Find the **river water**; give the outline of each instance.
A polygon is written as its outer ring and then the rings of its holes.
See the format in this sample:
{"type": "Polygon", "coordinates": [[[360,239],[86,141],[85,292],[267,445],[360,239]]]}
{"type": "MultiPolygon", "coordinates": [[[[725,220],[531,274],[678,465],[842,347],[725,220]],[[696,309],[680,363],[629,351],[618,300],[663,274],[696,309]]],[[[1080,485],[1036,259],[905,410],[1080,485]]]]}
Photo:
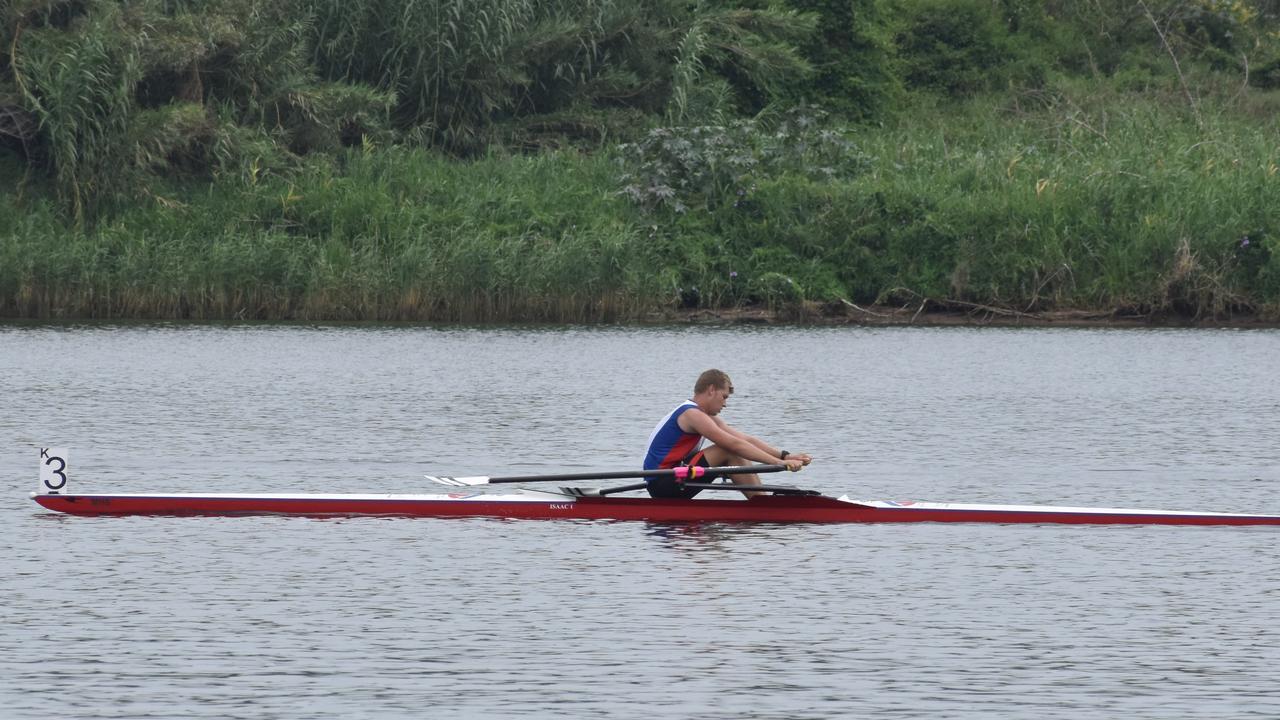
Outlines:
{"type": "Polygon", "coordinates": [[[84,491],[228,491],[435,492],[420,476],[635,469],[653,423],[686,395],[698,371],[715,366],[731,372],[737,390],[723,416],[734,425],[817,460],[792,482],[852,497],[1280,512],[1279,331],[894,328],[524,328],[0,325],[0,548],[0,707],[5,718],[464,718],[471,717],[722,718],[1274,718],[1280,716],[1280,559],[1277,529],[954,525],[743,526],[472,519],[80,518],[50,514],[32,503],[39,445],[70,447],[71,487],[84,491]]]}

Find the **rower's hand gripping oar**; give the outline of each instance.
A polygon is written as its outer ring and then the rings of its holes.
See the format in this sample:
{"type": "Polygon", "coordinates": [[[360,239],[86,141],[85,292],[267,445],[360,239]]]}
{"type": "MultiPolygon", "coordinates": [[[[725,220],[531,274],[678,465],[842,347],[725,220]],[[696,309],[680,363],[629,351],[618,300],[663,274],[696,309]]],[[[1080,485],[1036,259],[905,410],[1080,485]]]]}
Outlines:
{"type": "Polygon", "coordinates": [[[585,473],[498,477],[479,476],[465,477],[437,476],[424,476],[429,480],[445,485],[461,487],[494,484],[536,482],[554,482],[649,477],[673,477],[680,481],[691,480],[710,475],[724,475],[770,473],[788,470],[787,465],[753,465],[749,466],[720,466],[716,467],[680,466],[674,468],[632,471],[591,472],[585,473]]]}

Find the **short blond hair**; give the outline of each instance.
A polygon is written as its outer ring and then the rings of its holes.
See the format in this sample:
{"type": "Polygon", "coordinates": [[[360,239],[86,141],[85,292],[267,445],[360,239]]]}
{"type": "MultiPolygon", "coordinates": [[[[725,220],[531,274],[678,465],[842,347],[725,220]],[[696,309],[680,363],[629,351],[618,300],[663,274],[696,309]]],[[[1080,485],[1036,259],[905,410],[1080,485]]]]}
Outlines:
{"type": "Polygon", "coordinates": [[[714,387],[722,389],[732,390],[732,383],[727,373],[717,369],[708,369],[700,374],[695,383],[694,390],[694,394],[700,394],[710,387],[714,387]]]}

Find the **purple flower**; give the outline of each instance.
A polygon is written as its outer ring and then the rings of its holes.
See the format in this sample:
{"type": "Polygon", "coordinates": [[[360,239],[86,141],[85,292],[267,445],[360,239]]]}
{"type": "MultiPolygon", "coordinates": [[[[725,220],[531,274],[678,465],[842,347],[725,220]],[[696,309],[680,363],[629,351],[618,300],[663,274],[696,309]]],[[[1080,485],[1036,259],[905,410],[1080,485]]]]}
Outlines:
{"type": "Polygon", "coordinates": [[[738,274],[736,271],[731,271],[729,275],[730,279],[734,279],[737,278],[738,274]]]}
{"type": "Polygon", "coordinates": [[[1243,248],[1247,247],[1251,244],[1247,235],[1241,239],[1240,247],[1243,248]]]}

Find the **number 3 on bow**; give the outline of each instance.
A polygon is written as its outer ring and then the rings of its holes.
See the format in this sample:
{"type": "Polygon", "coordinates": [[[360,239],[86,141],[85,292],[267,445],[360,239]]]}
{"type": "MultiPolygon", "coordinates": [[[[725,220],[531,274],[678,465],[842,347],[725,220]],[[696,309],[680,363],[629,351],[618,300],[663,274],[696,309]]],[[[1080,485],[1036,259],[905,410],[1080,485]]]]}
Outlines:
{"type": "Polygon", "coordinates": [[[44,494],[57,493],[65,489],[68,481],[67,468],[68,450],[63,448],[40,448],[40,479],[39,492],[44,494]]]}

